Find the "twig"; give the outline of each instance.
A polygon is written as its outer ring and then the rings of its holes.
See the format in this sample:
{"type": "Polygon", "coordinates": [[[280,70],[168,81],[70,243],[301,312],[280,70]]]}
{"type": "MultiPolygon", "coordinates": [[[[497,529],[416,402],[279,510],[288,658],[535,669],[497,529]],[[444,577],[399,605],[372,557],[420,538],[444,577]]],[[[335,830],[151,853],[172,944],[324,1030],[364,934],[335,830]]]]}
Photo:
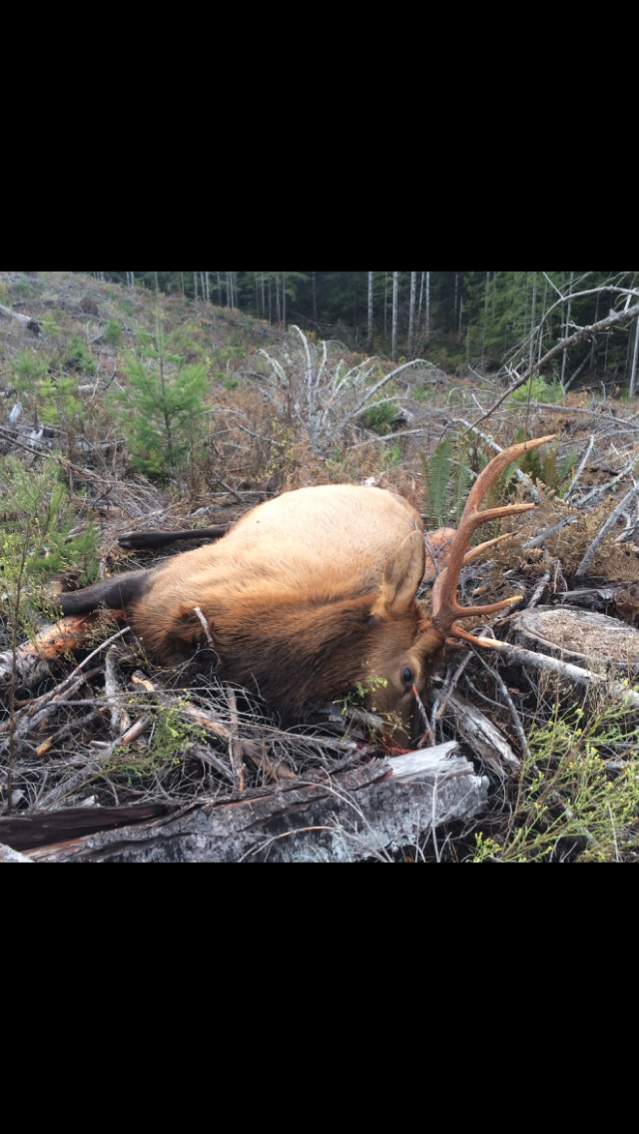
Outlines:
{"type": "Polygon", "coordinates": [[[202,626],[209,645],[214,649],[214,644],[210,629],[208,622],[199,606],[195,606],[193,609],[202,626]]]}
{"type": "Polygon", "coordinates": [[[545,573],[539,581],[527,605],[526,609],[533,609],[539,602],[544,592],[544,591],[550,580],[550,573],[545,573]]]}
{"type": "Polygon", "coordinates": [[[531,667],[556,674],[580,685],[590,685],[607,688],[616,696],[634,707],[639,709],[639,694],[629,689],[623,684],[564,661],[514,645],[496,639],[477,637],[476,642],[479,646],[496,650],[510,659],[519,663],[525,667],[531,667]]]}
{"type": "Polygon", "coordinates": [[[238,727],[239,723],[235,691],[228,685],[226,691],[226,697],[229,709],[230,726],[228,744],[229,756],[233,773],[234,789],[240,793],[244,792],[246,787],[245,772],[241,742],[238,738],[238,727]]]}
{"type": "Polygon", "coordinates": [[[639,484],[633,487],[623,498],[607,519],[585,553],[575,573],[575,578],[584,575],[596,552],[608,533],[628,506],[639,494],[639,484]]]}
{"type": "Polygon", "coordinates": [[[122,699],[121,692],[118,686],[116,674],[116,663],[118,655],[117,648],[113,645],[106,651],[105,662],[105,697],[110,709],[111,728],[119,736],[131,727],[131,719],[121,703],[122,699]]]}
{"type": "Polygon", "coordinates": [[[565,500],[568,502],[572,493],[578,482],[582,473],[584,470],[593,448],[595,440],[595,434],[591,434],[588,444],[565,496],[565,500]]]}

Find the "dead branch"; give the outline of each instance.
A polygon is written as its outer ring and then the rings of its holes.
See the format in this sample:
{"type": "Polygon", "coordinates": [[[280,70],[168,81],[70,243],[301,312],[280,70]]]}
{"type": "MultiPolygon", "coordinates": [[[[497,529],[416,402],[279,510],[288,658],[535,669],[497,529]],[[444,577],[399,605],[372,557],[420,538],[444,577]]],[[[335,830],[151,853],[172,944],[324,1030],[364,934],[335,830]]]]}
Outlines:
{"type": "Polygon", "coordinates": [[[629,321],[639,315],[639,303],[627,310],[616,312],[612,311],[607,317],[597,322],[579,329],[571,335],[558,341],[539,361],[528,366],[524,371],[523,375],[518,377],[472,425],[475,427],[485,420],[513,393],[527,382],[534,372],[539,373],[544,365],[558,354],[571,347],[581,340],[624,320],[629,321]]]}
{"type": "Polygon", "coordinates": [[[455,692],[449,695],[447,702],[447,711],[454,721],[455,730],[477,754],[481,756],[488,766],[502,774],[504,764],[516,771],[520,768],[520,762],[509,744],[498,728],[475,706],[455,692]]]}
{"type": "Polygon", "coordinates": [[[524,667],[530,667],[554,674],[576,684],[589,687],[606,689],[614,696],[635,708],[639,708],[639,694],[629,689],[623,684],[591,671],[554,657],[495,639],[477,637],[477,643],[484,648],[496,650],[507,658],[520,664],[524,667]]]}
{"type": "Polygon", "coordinates": [[[108,648],[105,657],[105,697],[110,710],[111,727],[116,736],[126,732],[131,726],[131,720],[122,703],[122,693],[118,685],[116,671],[118,656],[118,648],[113,645],[108,648]]]}
{"type": "Polygon", "coordinates": [[[625,510],[639,494],[639,485],[636,485],[626,494],[608,517],[586,551],[575,573],[577,578],[585,574],[596,552],[609,532],[625,510]]]}

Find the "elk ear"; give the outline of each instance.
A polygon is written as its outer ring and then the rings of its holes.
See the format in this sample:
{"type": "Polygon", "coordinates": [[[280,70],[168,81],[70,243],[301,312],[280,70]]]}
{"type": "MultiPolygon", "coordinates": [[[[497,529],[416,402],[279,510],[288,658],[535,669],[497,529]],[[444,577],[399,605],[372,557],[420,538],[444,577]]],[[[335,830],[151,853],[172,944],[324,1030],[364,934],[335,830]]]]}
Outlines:
{"type": "Polygon", "coordinates": [[[402,615],[408,611],[415,598],[417,590],[423,580],[425,565],[425,552],[422,532],[416,530],[404,539],[393,556],[386,563],[379,594],[371,613],[381,617],[394,617],[402,615]]]}

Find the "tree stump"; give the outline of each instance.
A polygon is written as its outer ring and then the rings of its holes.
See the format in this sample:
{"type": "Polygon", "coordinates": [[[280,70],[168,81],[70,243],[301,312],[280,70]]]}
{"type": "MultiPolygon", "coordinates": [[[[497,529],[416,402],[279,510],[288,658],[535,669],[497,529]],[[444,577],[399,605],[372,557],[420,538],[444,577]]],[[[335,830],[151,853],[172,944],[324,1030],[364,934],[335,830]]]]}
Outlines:
{"type": "Polygon", "coordinates": [[[603,666],[627,673],[639,671],[639,631],[616,618],[580,608],[540,606],[520,613],[512,621],[518,641],[526,647],[554,657],[558,657],[590,670],[603,666]]]}

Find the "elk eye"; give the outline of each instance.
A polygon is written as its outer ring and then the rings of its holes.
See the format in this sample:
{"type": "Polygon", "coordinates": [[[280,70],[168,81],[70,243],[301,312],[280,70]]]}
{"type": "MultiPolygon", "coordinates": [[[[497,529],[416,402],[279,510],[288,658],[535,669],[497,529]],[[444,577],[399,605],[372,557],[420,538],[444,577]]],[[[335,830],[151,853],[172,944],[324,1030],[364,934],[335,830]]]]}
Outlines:
{"type": "Polygon", "coordinates": [[[402,669],[401,675],[401,679],[405,684],[410,685],[414,684],[415,676],[411,667],[407,666],[402,669]]]}

